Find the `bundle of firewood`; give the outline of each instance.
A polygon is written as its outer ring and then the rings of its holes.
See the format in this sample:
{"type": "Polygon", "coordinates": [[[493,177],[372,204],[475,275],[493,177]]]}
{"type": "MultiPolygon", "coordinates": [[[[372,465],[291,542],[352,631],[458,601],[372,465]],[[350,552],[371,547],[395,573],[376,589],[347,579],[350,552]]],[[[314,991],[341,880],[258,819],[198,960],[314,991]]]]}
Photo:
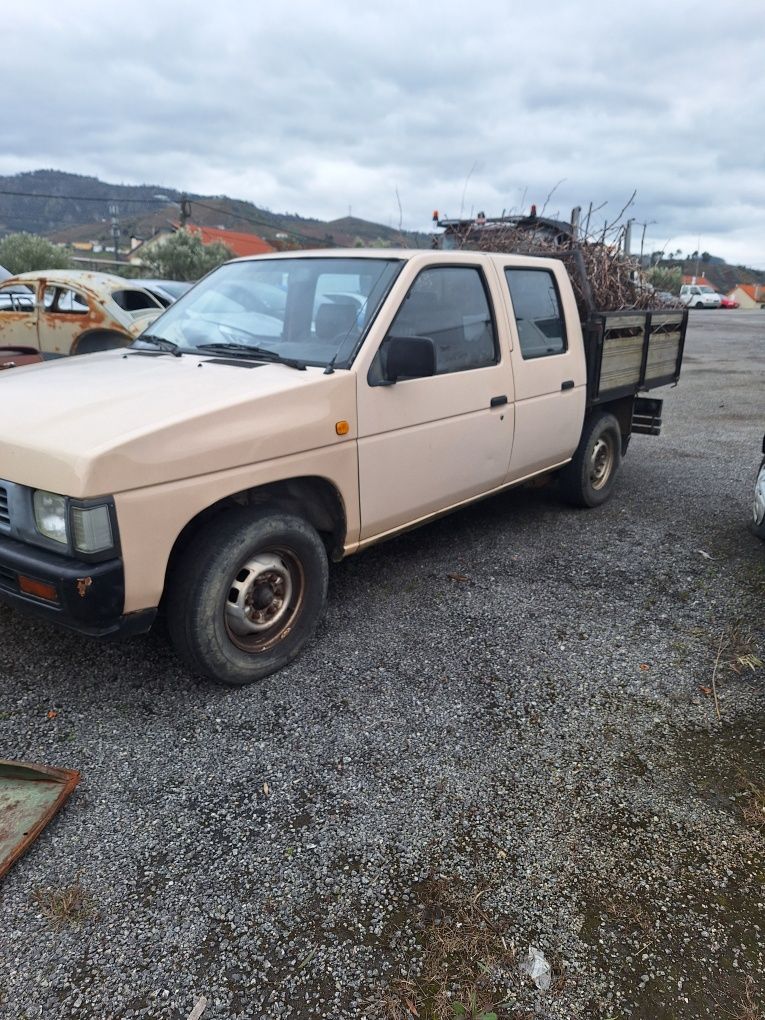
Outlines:
{"type": "Polygon", "coordinates": [[[592,311],[635,310],[650,310],[682,307],[678,303],[662,300],[644,280],[638,261],[624,254],[619,243],[608,243],[604,240],[577,241],[561,236],[555,241],[535,231],[533,225],[518,226],[495,224],[479,230],[472,224],[461,233],[454,231],[457,247],[465,249],[560,258],[567,265],[581,315],[584,319],[592,311]]]}

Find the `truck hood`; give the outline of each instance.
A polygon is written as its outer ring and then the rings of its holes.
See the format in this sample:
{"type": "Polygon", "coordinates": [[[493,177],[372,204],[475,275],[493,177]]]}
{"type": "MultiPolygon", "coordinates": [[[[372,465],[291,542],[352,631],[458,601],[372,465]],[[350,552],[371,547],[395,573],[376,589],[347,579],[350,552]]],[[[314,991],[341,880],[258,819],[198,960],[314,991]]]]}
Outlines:
{"type": "Polygon", "coordinates": [[[225,361],[206,356],[161,354],[118,351],[61,359],[4,373],[0,377],[0,478],[72,496],[87,497],[110,494],[285,456],[355,438],[355,379],[348,371],[325,375],[321,369],[297,370],[284,365],[225,361]],[[335,433],[335,421],[348,420],[351,432],[341,440],[335,433]]]}

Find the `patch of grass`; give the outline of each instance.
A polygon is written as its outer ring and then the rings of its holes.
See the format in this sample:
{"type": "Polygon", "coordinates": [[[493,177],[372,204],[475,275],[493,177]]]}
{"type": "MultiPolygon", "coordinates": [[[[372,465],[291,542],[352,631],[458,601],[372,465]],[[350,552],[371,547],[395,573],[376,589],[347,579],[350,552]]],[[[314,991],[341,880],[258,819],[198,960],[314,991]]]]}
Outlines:
{"type": "Polygon", "coordinates": [[[750,781],[744,774],[740,772],[739,777],[742,789],[739,806],[742,817],[746,823],[762,830],[765,829],[765,784],[750,781]]]}
{"type": "Polygon", "coordinates": [[[503,1001],[511,975],[517,973],[517,950],[506,937],[507,926],[500,919],[490,917],[481,905],[488,889],[470,890],[457,878],[440,876],[426,881],[420,887],[420,923],[422,930],[423,956],[420,976],[401,980],[395,983],[385,1002],[389,1020],[453,1020],[460,1017],[470,1020],[521,1020],[527,1015],[511,1009],[510,1004],[503,1001]]]}
{"type": "Polygon", "coordinates": [[[757,643],[751,627],[742,621],[735,621],[726,630],[721,637],[722,656],[721,661],[731,671],[738,675],[748,671],[753,671],[765,665],[757,653],[757,643]]]}
{"type": "Polygon", "coordinates": [[[43,915],[59,929],[69,925],[79,925],[85,921],[98,918],[95,902],[78,877],[72,884],[58,888],[38,888],[33,895],[33,900],[43,915]]]}
{"type": "Polygon", "coordinates": [[[640,904],[620,895],[602,900],[601,905],[601,911],[611,919],[627,927],[640,929],[647,936],[653,929],[653,921],[649,914],[640,904]]]}
{"type": "Polygon", "coordinates": [[[765,1014],[757,1001],[757,992],[755,980],[748,974],[744,981],[744,986],[734,1005],[730,1008],[717,1004],[720,1011],[719,1015],[730,1020],[765,1020],[765,1014]]]}

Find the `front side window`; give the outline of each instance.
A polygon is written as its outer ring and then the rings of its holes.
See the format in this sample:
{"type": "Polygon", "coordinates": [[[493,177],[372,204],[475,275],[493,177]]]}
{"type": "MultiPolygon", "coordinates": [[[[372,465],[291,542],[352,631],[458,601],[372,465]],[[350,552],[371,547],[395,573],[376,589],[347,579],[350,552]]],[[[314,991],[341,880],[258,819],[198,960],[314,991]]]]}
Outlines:
{"type": "Polygon", "coordinates": [[[228,263],[217,269],[171,306],[148,330],[153,336],[174,342],[183,350],[260,348],[279,357],[295,359],[309,365],[348,368],[403,263],[395,259],[301,257],[286,259],[267,259],[228,263]]]}
{"type": "Polygon", "coordinates": [[[35,288],[16,283],[5,287],[0,287],[0,312],[33,312],[35,308],[35,288]]]}
{"type": "MultiPolygon", "coordinates": [[[[432,339],[435,349],[436,375],[479,368],[495,364],[497,360],[497,344],[493,318],[481,271],[473,267],[442,266],[425,269],[418,276],[402,304],[389,330],[389,337],[426,337],[432,339]]],[[[384,358],[385,348],[384,342],[377,358],[384,358]]]]}
{"type": "Polygon", "coordinates": [[[505,268],[505,274],[515,315],[521,352],[523,359],[531,359],[564,353],[567,348],[564,320],[562,314],[559,297],[553,274],[546,270],[535,270],[505,268]]]}

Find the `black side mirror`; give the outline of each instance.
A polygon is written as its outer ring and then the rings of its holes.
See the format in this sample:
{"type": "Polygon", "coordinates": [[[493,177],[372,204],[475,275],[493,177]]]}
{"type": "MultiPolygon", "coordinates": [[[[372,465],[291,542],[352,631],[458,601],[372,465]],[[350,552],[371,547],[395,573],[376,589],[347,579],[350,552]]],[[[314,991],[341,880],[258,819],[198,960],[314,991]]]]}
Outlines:
{"type": "Polygon", "coordinates": [[[432,339],[428,337],[400,337],[390,336],[385,343],[387,358],[385,377],[387,382],[393,383],[402,378],[416,378],[434,376],[436,368],[435,347],[432,339]]]}

